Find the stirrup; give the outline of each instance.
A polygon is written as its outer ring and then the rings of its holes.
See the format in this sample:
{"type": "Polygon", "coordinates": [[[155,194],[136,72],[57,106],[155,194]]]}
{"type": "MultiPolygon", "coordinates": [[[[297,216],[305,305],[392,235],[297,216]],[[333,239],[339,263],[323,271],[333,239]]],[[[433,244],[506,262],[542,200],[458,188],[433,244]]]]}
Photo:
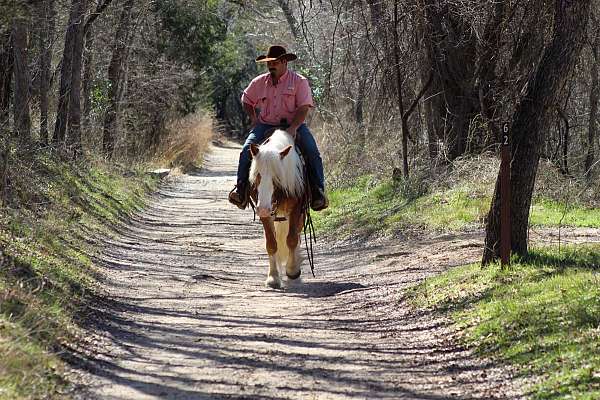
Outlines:
{"type": "Polygon", "coordinates": [[[236,184],[233,189],[229,192],[228,198],[229,202],[235,205],[239,208],[243,210],[247,208],[248,202],[248,195],[247,193],[241,194],[240,193],[237,189],[238,189],[238,185],[236,184]]]}

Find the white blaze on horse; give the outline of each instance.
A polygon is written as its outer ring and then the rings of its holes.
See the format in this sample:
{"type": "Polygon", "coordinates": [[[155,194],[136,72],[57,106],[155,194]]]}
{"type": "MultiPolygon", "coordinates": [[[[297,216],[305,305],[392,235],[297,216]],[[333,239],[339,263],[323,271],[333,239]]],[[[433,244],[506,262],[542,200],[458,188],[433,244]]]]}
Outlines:
{"type": "Polygon", "coordinates": [[[282,282],[278,271],[284,269],[289,280],[299,279],[301,272],[300,237],[306,215],[304,206],[306,202],[305,191],[305,181],[302,162],[299,155],[294,148],[294,140],[286,131],[277,129],[260,147],[254,144],[250,146],[252,161],[250,173],[251,195],[257,206],[257,211],[265,232],[266,247],[269,258],[269,269],[266,285],[273,288],[281,288],[282,282]]]}

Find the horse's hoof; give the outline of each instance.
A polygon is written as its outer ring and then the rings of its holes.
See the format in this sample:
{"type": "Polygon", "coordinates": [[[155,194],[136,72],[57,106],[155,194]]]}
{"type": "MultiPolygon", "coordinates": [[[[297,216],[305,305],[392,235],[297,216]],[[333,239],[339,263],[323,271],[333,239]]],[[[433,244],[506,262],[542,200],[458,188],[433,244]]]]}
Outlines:
{"type": "Polygon", "coordinates": [[[281,282],[279,278],[273,277],[268,277],[266,281],[266,286],[267,286],[274,289],[281,289],[281,282]]]}
{"type": "Polygon", "coordinates": [[[287,283],[287,288],[292,289],[301,287],[303,284],[303,282],[302,277],[298,277],[298,278],[293,280],[289,279],[287,280],[286,285],[287,283]]]}
{"type": "Polygon", "coordinates": [[[299,269],[297,273],[293,274],[291,274],[286,271],[286,276],[287,274],[288,279],[293,280],[295,280],[299,278],[301,274],[301,269],[299,269]]]}

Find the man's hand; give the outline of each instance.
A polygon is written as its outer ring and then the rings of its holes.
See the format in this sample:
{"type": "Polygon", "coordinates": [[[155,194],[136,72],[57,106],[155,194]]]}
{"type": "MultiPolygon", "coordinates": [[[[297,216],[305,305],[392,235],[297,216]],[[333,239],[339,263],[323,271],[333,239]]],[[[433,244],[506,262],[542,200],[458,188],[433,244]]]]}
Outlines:
{"type": "Polygon", "coordinates": [[[291,137],[295,140],[297,135],[297,131],[298,127],[296,126],[291,126],[286,129],[286,132],[291,135],[291,137]]]}
{"type": "Polygon", "coordinates": [[[303,105],[297,109],[293,119],[290,124],[290,127],[286,130],[295,140],[297,136],[297,129],[301,126],[305,119],[310,108],[310,105],[303,105]]]}
{"type": "Polygon", "coordinates": [[[258,121],[255,108],[251,104],[247,103],[243,103],[243,108],[246,113],[247,114],[251,121],[251,129],[255,127],[257,125],[258,121]]]}

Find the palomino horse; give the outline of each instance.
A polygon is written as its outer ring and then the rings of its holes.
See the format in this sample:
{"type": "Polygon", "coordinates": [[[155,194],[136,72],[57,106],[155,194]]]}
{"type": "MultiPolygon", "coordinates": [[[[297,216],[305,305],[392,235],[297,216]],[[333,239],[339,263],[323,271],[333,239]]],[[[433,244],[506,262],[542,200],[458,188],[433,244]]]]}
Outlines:
{"type": "Polygon", "coordinates": [[[278,271],[284,267],[287,277],[292,280],[299,278],[301,272],[300,237],[305,217],[305,180],[303,172],[303,166],[300,156],[294,149],[294,140],[286,131],[277,129],[260,147],[254,144],[250,146],[252,161],[250,173],[251,195],[257,206],[257,211],[264,228],[266,243],[266,248],[269,258],[269,268],[266,285],[272,288],[281,288],[282,284],[278,271]]]}

